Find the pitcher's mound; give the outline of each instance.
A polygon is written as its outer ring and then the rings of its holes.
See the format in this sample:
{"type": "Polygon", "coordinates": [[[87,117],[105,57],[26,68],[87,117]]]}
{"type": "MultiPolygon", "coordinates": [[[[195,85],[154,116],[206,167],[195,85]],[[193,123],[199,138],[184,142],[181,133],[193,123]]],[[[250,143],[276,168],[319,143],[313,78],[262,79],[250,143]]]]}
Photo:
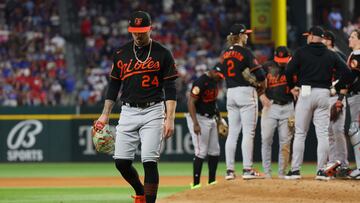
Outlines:
{"type": "Polygon", "coordinates": [[[161,203],[165,203],[169,202],[174,203],[199,203],[203,202],[210,203],[227,202],[231,203],[240,202],[272,202],[276,203],[281,202],[302,202],[306,203],[311,202],[317,203],[322,202],[360,202],[359,190],[360,186],[360,181],[342,180],[318,181],[314,180],[313,177],[307,177],[300,180],[266,179],[250,180],[245,181],[239,178],[231,181],[221,181],[217,185],[205,186],[196,190],[188,190],[168,197],[158,201],[161,203]]]}

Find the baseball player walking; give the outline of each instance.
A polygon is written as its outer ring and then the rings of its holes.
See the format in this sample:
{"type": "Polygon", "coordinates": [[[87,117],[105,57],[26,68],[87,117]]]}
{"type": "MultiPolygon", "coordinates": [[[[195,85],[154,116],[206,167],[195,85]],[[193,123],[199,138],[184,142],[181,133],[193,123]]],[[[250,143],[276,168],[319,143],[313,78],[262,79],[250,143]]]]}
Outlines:
{"type": "Polygon", "coordinates": [[[353,170],[350,174],[350,177],[354,179],[360,179],[360,120],[360,30],[356,28],[351,34],[349,38],[349,47],[353,50],[349,57],[348,62],[348,66],[350,67],[353,74],[356,78],[354,82],[350,85],[349,92],[348,102],[350,107],[351,118],[351,122],[349,131],[350,141],[353,146],[356,162],[357,169],[353,170]]]}
{"type": "Polygon", "coordinates": [[[280,46],[275,51],[275,55],[273,61],[266,62],[263,66],[266,73],[267,83],[266,93],[260,96],[260,100],[263,106],[261,118],[262,152],[262,163],[266,178],[271,178],[271,157],[273,138],[275,130],[278,127],[279,141],[279,154],[278,159],[279,165],[278,174],[279,178],[283,178],[286,172],[285,171],[288,165],[290,153],[290,146],[293,133],[289,127],[292,123],[290,119],[294,117],[294,107],[293,98],[286,81],[285,68],[291,56],[288,47],[280,46]]]}
{"type": "Polygon", "coordinates": [[[211,70],[207,72],[195,81],[193,84],[188,102],[188,106],[189,114],[186,114],[187,125],[191,134],[195,152],[195,155],[193,163],[193,182],[190,189],[195,189],[201,187],[200,180],[203,161],[207,155],[208,159],[209,174],[208,185],[216,184],[216,173],[220,152],[217,125],[215,118],[215,116],[220,116],[216,103],[218,92],[218,82],[224,78],[220,68],[218,66],[214,66],[211,70]]]}
{"type": "MultiPolygon", "coordinates": [[[[349,172],[348,151],[345,134],[345,126],[346,104],[346,100],[344,99],[341,104],[343,107],[341,113],[339,113],[336,119],[331,117],[330,116],[329,131],[329,163],[328,165],[333,167],[333,174],[338,177],[347,176],[346,174],[349,172]],[[337,168],[338,165],[341,168],[337,168]]],[[[330,31],[324,31],[324,43],[329,50],[333,51],[339,55],[345,62],[346,56],[339,50],[335,48],[335,42],[336,38],[334,33],[330,31]]],[[[335,85],[339,78],[339,76],[334,70],[333,79],[333,84],[331,90],[331,96],[329,101],[331,106],[335,104],[340,93],[340,90],[335,88],[335,85]]]]}
{"type": "Polygon", "coordinates": [[[160,145],[163,138],[168,138],[173,134],[176,103],[176,95],[175,80],[177,76],[174,60],[170,51],[160,44],[150,38],[151,28],[151,19],[148,13],[141,11],[137,11],[130,16],[128,31],[132,34],[133,40],[127,43],[117,50],[114,55],[114,61],[110,76],[110,81],[103,111],[98,121],[107,123],[109,119],[109,115],[121,88],[122,112],[116,130],[116,139],[114,157],[116,167],[124,178],[134,189],[137,195],[133,196],[136,203],[151,203],[156,201],[159,179],[157,164],[160,154],[160,145]],[[135,153],[141,142],[141,158],[145,172],[144,185],[140,181],[137,171],[132,165],[135,153]]]}
{"type": "MultiPolygon", "coordinates": [[[[330,88],[332,80],[333,68],[337,71],[342,79],[339,82],[340,87],[343,87],[350,82],[351,73],[346,64],[337,54],[330,50],[322,43],[324,34],[324,30],[320,27],[316,26],[311,28],[308,32],[303,34],[307,37],[307,45],[297,50],[288,64],[286,71],[286,77],[290,88],[294,98],[298,99],[295,110],[295,136],[293,144],[293,149],[291,169],[285,177],[287,179],[301,179],[300,171],[304,153],[305,141],[312,117],[318,142],[317,151],[317,171],[316,180],[330,180],[323,168],[327,161],[327,157],[329,149],[329,139],[328,135],[329,121],[329,110],[330,88]],[[297,77],[300,88],[295,86],[293,79],[294,73],[297,77]]],[[[338,100],[340,103],[343,99],[343,90],[341,90],[338,100]]]]}
{"type": "MultiPolygon", "coordinates": [[[[230,32],[227,38],[227,42],[229,46],[223,53],[222,58],[222,71],[224,74],[227,86],[227,106],[229,126],[229,132],[225,146],[227,172],[225,178],[227,180],[231,180],[235,178],[235,155],[238,137],[241,130],[243,135],[241,144],[243,161],[243,179],[247,179],[262,178],[258,172],[252,168],[253,162],[253,150],[255,131],[258,115],[258,96],[257,89],[248,81],[243,77],[243,73],[246,68],[250,69],[250,72],[255,75],[257,80],[262,82],[262,87],[265,87],[265,74],[264,72],[249,49],[245,48],[249,34],[252,30],[247,30],[245,26],[241,24],[235,24],[230,28],[230,32]]],[[[263,93],[265,89],[257,88],[263,93]]]]}

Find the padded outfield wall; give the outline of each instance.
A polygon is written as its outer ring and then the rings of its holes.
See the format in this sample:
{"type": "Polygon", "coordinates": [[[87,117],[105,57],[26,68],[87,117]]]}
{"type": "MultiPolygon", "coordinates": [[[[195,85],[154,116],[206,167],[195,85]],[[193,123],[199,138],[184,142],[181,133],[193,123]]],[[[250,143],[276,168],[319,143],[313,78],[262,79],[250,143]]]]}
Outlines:
{"type": "MultiPolygon", "coordinates": [[[[112,157],[107,155],[97,154],[93,146],[91,138],[91,126],[94,120],[98,118],[101,107],[86,108],[74,107],[16,107],[18,108],[0,107],[0,162],[65,162],[74,161],[78,162],[85,161],[111,161],[112,157]]],[[[177,111],[175,123],[175,133],[173,137],[163,143],[161,150],[162,150],[161,161],[192,161],[193,155],[193,148],[190,135],[187,127],[184,112],[185,108],[180,106],[177,111]]],[[[306,148],[304,157],[305,161],[316,161],[316,147],[317,143],[313,127],[311,127],[306,143],[306,148]]],[[[260,117],[259,119],[255,139],[254,161],[261,161],[260,117]]],[[[120,107],[116,107],[111,115],[110,123],[113,129],[116,126],[120,112],[120,107]]],[[[277,160],[278,144],[277,134],[274,138],[273,151],[273,160],[277,160]]],[[[241,153],[241,139],[239,139],[236,160],[242,160],[241,153]]],[[[221,150],[221,160],[225,160],[224,153],[225,140],[220,140],[221,150]]],[[[225,108],[222,104],[223,115],[226,117],[225,108]]]]}

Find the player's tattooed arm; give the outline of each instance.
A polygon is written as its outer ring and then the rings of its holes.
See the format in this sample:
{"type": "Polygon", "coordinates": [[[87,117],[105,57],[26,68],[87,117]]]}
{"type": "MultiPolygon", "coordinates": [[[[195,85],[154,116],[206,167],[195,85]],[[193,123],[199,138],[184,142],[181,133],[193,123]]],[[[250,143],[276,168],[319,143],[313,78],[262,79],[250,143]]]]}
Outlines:
{"type": "Polygon", "coordinates": [[[109,116],[115,103],[114,101],[108,99],[106,100],[105,101],[105,102],[103,110],[101,115],[98,120],[99,121],[104,123],[108,123],[109,121],[109,116]]]}

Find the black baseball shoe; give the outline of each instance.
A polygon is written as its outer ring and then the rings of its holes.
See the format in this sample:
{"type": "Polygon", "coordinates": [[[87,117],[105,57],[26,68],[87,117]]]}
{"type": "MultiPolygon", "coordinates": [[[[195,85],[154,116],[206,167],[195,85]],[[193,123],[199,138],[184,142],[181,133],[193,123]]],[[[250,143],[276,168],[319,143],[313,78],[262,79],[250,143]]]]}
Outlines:
{"type": "Polygon", "coordinates": [[[288,180],[298,180],[302,178],[300,174],[300,171],[298,170],[292,171],[290,170],[286,175],[284,178],[288,180]]]}
{"type": "Polygon", "coordinates": [[[335,176],[335,178],[340,179],[348,179],[351,177],[349,176],[352,171],[349,167],[343,166],[339,167],[338,166],[335,176]]]}
{"type": "Polygon", "coordinates": [[[226,173],[225,180],[234,180],[236,177],[235,172],[232,170],[227,170],[226,173]]]}
{"type": "Polygon", "coordinates": [[[319,169],[315,178],[315,180],[320,180],[327,181],[331,179],[330,176],[329,176],[326,174],[324,169],[320,169],[320,171],[319,169]]]}

